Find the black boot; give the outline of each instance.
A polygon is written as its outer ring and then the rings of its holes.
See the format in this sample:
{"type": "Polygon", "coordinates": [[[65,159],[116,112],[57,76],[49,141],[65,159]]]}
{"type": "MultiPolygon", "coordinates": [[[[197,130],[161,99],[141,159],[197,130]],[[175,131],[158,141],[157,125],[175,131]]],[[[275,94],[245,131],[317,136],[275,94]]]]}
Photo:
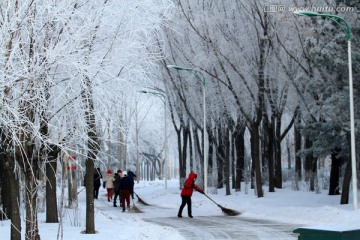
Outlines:
{"type": "Polygon", "coordinates": [[[117,204],[115,203],[112,205],[115,207],[117,207],[117,204]]]}
{"type": "Polygon", "coordinates": [[[193,218],[191,210],[188,211],[188,216],[191,218],[193,218]]]}
{"type": "Polygon", "coordinates": [[[180,207],[177,217],[178,215],[178,218],[182,218],[182,212],[180,207]]]}

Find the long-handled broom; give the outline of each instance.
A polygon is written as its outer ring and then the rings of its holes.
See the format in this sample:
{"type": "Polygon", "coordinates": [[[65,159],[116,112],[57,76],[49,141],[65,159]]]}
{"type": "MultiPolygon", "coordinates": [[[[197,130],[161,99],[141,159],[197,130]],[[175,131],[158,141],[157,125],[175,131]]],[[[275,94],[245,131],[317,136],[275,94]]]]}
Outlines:
{"type": "Polygon", "coordinates": [[[134,191],[134,193],[138,199],[139,202],[147,206],[149,206],[151,205],[147,203],[138,196],[138,193],[137,195],[134,191]]]}
{"type": "Polygon", "coordinates": [[[232,209],[226,208],[217,203],[206,194],[204,192],[204,195],[217,205],[219,207],[220,207],[223,213],[229,216],[236,216],[240,214],[241,213],[237,211],[232,209]]]}

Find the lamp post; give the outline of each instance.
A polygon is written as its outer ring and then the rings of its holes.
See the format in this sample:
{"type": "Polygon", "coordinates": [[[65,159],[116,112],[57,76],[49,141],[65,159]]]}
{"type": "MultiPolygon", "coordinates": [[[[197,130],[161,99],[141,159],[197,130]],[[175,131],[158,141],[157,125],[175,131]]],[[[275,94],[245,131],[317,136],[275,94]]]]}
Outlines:
{"type": "Polygon", "coordinates": [[[356,165],[356,161],[355,138],[354,114],[354,107],[353,86],[352,71],[351,48],[351,31],[349,25],[345,19],[336,15],[326,14],[322,14],[314,12],[293,12],[296,14],[311,17],[322,17],[330,20],[334,22],[338,26],[339,26],[346,36],[348,44],[348,61],[349,83],[349,87],[350,109],[350,119],[351,141],[351,156],[352,176],[354,210],[358,208],[357,191],[357,186],[356,165]],[[345,27],[341,24],[342,22],[345,26],[345,27]]]}
{"type": "Polygon", "coordinates": [[[208,164],[206,154],[206,104],[206,96],[205,79],[204,75],[199,71],[191,68],[187,68],[181,67],[174,65],[167,65],[168,68],[172,68],[176,70],[183,70],[193,72],[195,76],[200,82],[202,84],[203,92],[203,135],[204,139],[203,146],[203,150],[204,168],[204,192],[207,193],[207,172],[208,164]]]}
{"type": "Polygon", "coordinates": [[[166,95],[158,91],[150,91],[142,90],[141,93],[150,94],[154,95],[158,97],[163,101],[164,105],[164,143],[165,161],[165,168],[164,173],[165,185],[165,189],[167,189],[167,185],[168,169],[168,150],[167,123],[166,113],[167,111],[167,100],[166,102],[167,97],[166,95]]]}

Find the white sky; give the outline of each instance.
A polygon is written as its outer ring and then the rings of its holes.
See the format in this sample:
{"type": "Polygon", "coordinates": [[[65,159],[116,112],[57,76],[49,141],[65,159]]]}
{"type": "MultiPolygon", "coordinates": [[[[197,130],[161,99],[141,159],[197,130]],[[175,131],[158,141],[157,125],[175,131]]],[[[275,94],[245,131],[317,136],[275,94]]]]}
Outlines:
{"type": "MultiPolygon", "coordinates": [[[[77,213],[72,209],[65,209],[63,214],[64,220],[64,234],[63,239],[70,240],[134,239],[139,240],[148,239],[164,239],[181,240],[186,239],[181,234],[172,228],[153,225],[142,220],[143,218],[176,217],[181,200],[178,185],[178,180],[168,180],[168,188],[164,189],[164,180],[151,182],[141,181],[135,184],[135,192],[146,202],[153,206],[145,206],[138,202],[136,197],[134,204],[142,213],[127,212],[123,213],[120,207],[114,208],[111,201],[107,203],[106,190],[101,187],[99,200],[95,200],[95,227],[98,234],[84,234],[80,233],[85,229],[85,190],[79,194],[79,203],[80,209],[77,213]],[[81,226],[74,226],[73,222],[78,222],[81,226]]],[[[349,204],[340,206],[340,196],[327,196],[327,190],[322,190],[321,194],[305,191],[305,185],[301,191],[292,191],[290,187],[291,182],[286,182],[283,189],[277,189],[275,193],[269,193],[264,186],[265,197],[258,199],[251,188],[246,195],[244,186],[241,192],[234,192],[229,196],[225,196],[224,190],[219,190],[217,194],[208,194],[211,198],[224,207],[240,211],[241,215],[235,217],[247,217],[280,221],[289,224],[295,224],[300,227],[321,226],[326,229],[360,228],[360,210],[354,210],[351,195],[349,204]]],[[[220,208],[200,193],[194,192],[192,199],[194,219],[201,216],[219,216],[223,215],[220,208]]],[[[40,235],[42,240],[56,240],[59,224],[51,224],[45,223],[45,213],[39,213],[40,235]]],[[[10,221],[0,221],[0,239],[10,239],[10,221]]],[[[188,221],[185,207],[181,221],[188,221]]],[[[25,227],[24,222],[22,226],[23,238],[25,227]]],[[[21,214],[25,214],[23,208],[21,214]]]]}

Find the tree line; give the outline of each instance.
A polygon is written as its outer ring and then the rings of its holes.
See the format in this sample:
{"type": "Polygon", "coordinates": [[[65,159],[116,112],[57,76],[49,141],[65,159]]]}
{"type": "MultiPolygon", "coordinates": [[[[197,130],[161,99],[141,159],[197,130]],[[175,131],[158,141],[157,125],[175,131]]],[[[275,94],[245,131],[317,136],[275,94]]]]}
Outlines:
{"type": "MultiPolygon", "coordinates": [[[[321,160],[330,155],[331,163],[329,194],[339,194],[341,189],[341,204],[347,204],[351,175],[350,152],[350,127],[348,81],[347,42],[346,35],[338,24],[325,18],[312,18],[298,17],[292,12],[266,12],[268,6],[277,3],[258,1],[195,1],[177,0],[171,27],[162,29],[166,40],[159,41],[159,47],[163,47],[167,57],[162,60],[161,67],[162,71],[158,76],[163,82],[171,112],[172,121],[177,137],[180,178],[185,179],[187,170],[197,171],[203,175],[205,170],[213,177],[212,186],[215,189],[226,186],[226,194],[230,194],[230,187],[241,190],[241,183],[250,174],[250,184],[254,187],[258,197],[264,197],[263,186],[268,186],[268,191],[274,192],[276,188],[282,188],[284,162],[288,163],[288,167],[293,167],[295,182],[303,180],[309,182],[310,190],[314,191],[317,187],[317,170],[321,160]],[[203,133],[203,120],[202,85],[195,74],[200,71],[206,79],[206,137],[203,133]],[[203,154],[207,155],[210,167],[204,170],[203,154]],[[169,64],[189,69],[188,70],[168,68],[169,64]],[[207,142],[208,149],[203,149],[203,141],[207,142]],[[339,177],[344,177],[342,185],[339,177]],[[288,153],[284,154],[284,148],[288,153]]],[[[285,1],[283,5],[308,7],[331,4],[336,9],[353,9],[354,11],[331,13],[345,18],[349,23],[352,32],[351,39],[354,46],[359,43],[358,11],[360,5],[355,1],[285,1]]],[[[359,49],[353,48],[353,62],[352,69],[355,80],[359,75],[359,49]]],[[[354,81],[355,102],[359,97],[359,84],[354,81]]],[[[358,122],[359,113],[355,103],[355,123],[358,122]]]]}
{"type": "MultiPolygon", "coordinates": [[[[0,2],[1,51],[0,60],[0,180],[2,211],[11,221],[11,240],[21,239],[21,221],[25,219],[25,239],[40,239],[37,216],[38,208],[38,187],[46,180],[46,222],[60,222],[58,238],[61,239],[61,205],[57,201],[57,186],[66,179],[66,159],[74,155],[84,162],[76,167],[86,173],[86,234],[95,233],[94,207],[92,179],[94,168],[101,164],[107,167],[126,168],[127,164],[135,164],[139,176],[144,169],[140,169],[139,156],[155,156],[147,162],[153,165],[157,175],[161,175],[164,162],[160,163],[158,141],[148,141],[144,135],[141,142],[146,146],[140,146],[138,117],[139,111],[138,90],[145,86],[160,91],[165,96],[176,137],[180,180],[186,179],[186,171],[197,171],[201,177],[207,171],[212,190],[226,186],[226,194],[230,194],[231,187],[241,192],[241,182],[249,180],[258,197],[264,197],[264,185],[271,193],[283,185],[284,156],[295,172],[294,179],[310,181],[310,189],[315,191],[319,159],[331,155],[331,169],[329,194],[342,194],[340,203],[348,203],[351,169],[349,150],[350,146],[348,78],[346,40],[342,31],[334,22],[325,19],[297,17],[291,12],[267,12],[270,1],[246,1],[173,0],[138,2],[104,0],[100,1],[30,1],[0,2]],[[169,65],[188,67],[197,71],[172,70],[169,65]],[[25,206],[25,217],[20,216],[20,206],[25,206]],[[205,82],[199,81],[196,72],[203,74],[205,82]],[[210,166],[204,170],[204,153],[210,166]],[[206,91],[205,106],[202,97],[204,87],[206,91]],[[206,107],[206,127],[202,116],[206,107]],[[345,176],[341,187],[340,176],[345,176]]],[[[283,4],[302,7],[323,4],[360,9],[358,1],[287,1],[283,4]]],[[[358,46],[360,41],[359,12],[334,12],[350,22],[353,46],[358,46]]],[[[353,47],[353,67],[355,102],[359,97],[360,48],[353,47]]],[[[355,104],[355,119],[358,124],[359,111],[355,104]]]]}

